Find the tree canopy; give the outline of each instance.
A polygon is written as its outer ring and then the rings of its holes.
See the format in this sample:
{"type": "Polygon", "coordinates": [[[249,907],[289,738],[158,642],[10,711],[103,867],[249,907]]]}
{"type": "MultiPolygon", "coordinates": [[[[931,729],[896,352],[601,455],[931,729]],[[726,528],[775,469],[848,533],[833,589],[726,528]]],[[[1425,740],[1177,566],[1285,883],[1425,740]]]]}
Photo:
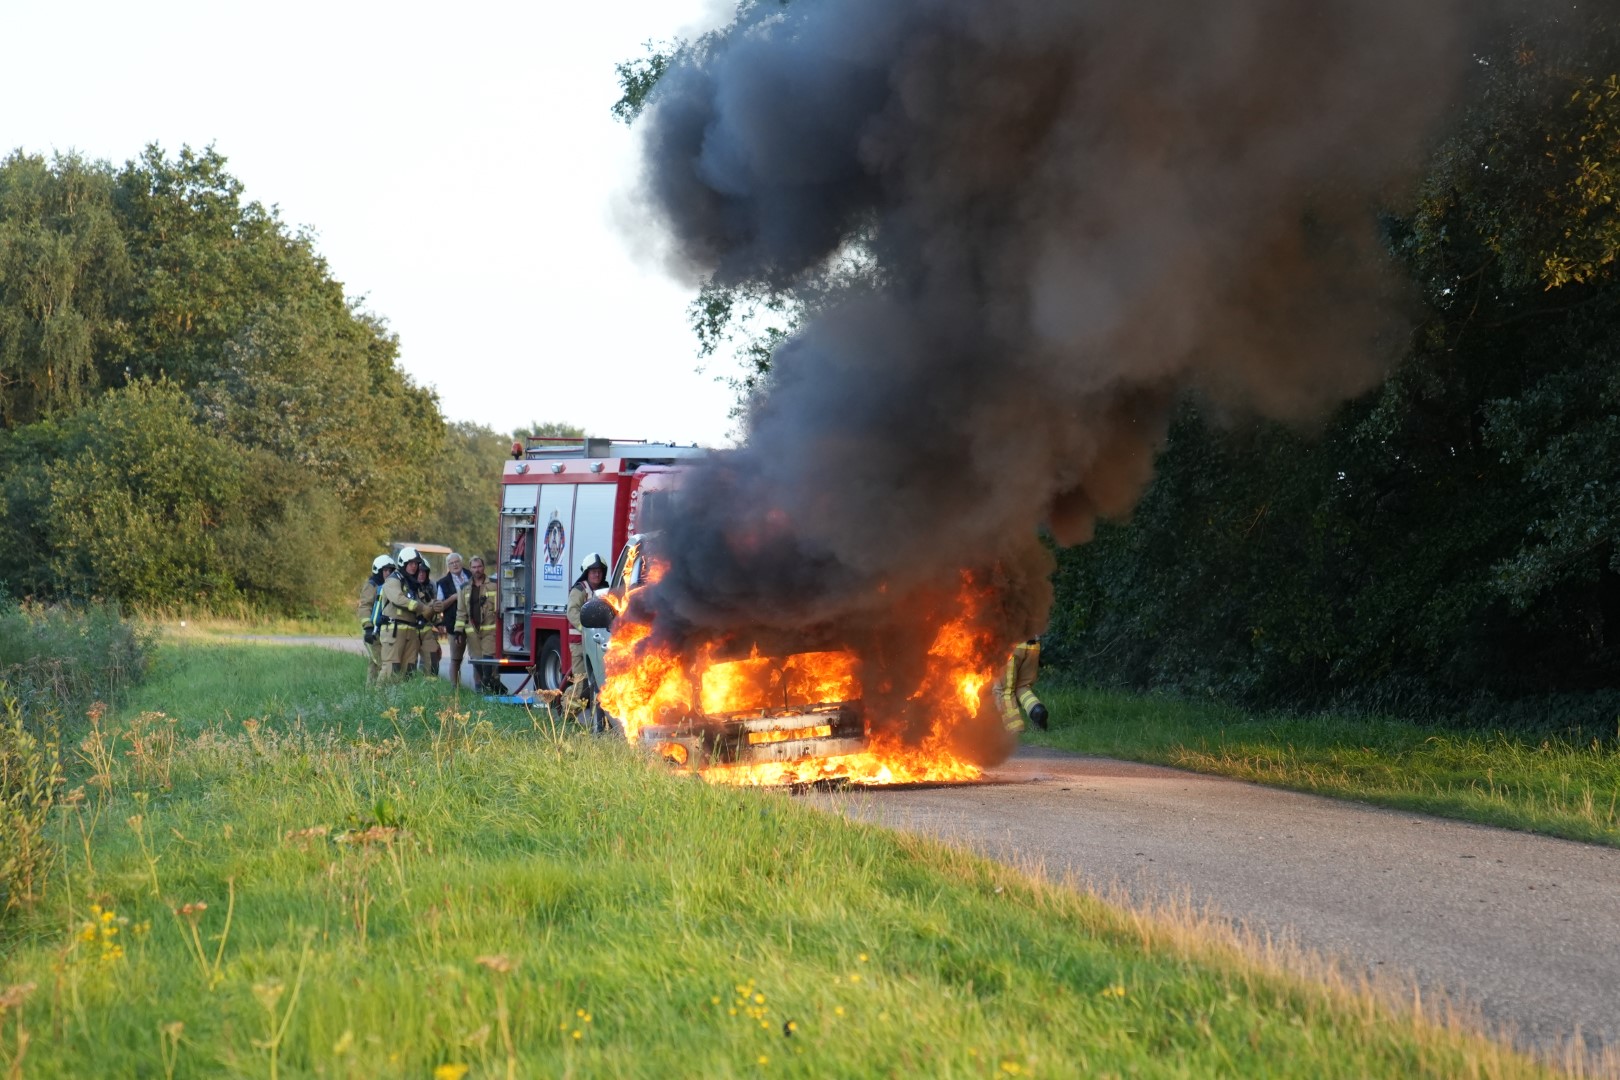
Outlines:
{"type": "Polygon", "coordinates": [[[394,532],[412,527],[443,502],[446,427],[434,394],[414,384],[397,365],[398,342],[382,321],[350,301],[306,236],[288,229],[270,209],[246,200],[218,151],[183,149],[172,158],[153,145],[120,168],[68,155],[49,160],[15,151],[0,164],[0,533],[10,557],[0,580],[11,592],[39,595],[98,595],[141,604],[241,601],[293,609],[342,606],[354,568],[394,532]]]}

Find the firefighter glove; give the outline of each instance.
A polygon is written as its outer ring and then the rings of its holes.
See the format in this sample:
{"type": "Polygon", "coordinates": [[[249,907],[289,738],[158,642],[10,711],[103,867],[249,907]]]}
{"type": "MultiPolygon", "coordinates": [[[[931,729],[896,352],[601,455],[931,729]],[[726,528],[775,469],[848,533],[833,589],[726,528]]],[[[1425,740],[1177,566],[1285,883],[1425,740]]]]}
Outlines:
{"type": "Polygon", "coordinates": [[[378,637],[375,628],[367,626],[363,638],[364,642],[369,645],[377,643],[378,637]]]}
{"type": "Polygon", "coordinates": [[[1037,728],[1044,731],[1048,729],[1048,713],[1044,704],[1037,704],[1031,708],[1029,715],[1031,720],[1037,728]]]}

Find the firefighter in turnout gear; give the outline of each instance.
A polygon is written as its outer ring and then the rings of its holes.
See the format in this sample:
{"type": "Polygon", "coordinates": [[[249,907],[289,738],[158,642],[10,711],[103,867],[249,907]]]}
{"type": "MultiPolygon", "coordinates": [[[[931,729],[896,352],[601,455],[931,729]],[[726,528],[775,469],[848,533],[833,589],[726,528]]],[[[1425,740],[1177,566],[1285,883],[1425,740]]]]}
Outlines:
{"type": "Polygon", "coordinates": [[[368,659],[367,686],[377,682],[381,668],[381,647],[377,624],[380,591],[387,575],[395,564],[392,555],[382,554],[372,562],[372,573],[363,581],[359,591],[357,614],[361,627],[365,652],[368,659]]]}
{"type": "Polygon", "coordinates": [[[566,615],[569,627],[570,678],[566,693],[576,698],[586,695],[587,663],[583,643],[584,628],[580,621],[580,611],[583,605],[594,598],[596,590],[602,587],[606,580],[608,568],[601,554],[591,553],[581,562],[580,575],[569,591],[566,615]]]}
{"type": "Polygon", "coordinates": [[[1038,676],[1040,647],[1039,638],[1033,638],[1014,646],[1003,673],[996,683],[996,696],[1001,715],[1008,731],[1018,733],[1024,729],[1024,715],[1042,731],[1048,728],[1048,711],[1033,690],[1038,676]]]}
{"type": "Polygon", "coordinates": [[[430,677],[438,678],[442,649],[439,636],[444,632],[441,613],[447,605],[443,603],[432,603],[437,599],[428,565],[424,559],[419,564],[419,568],[413,582],[415,599],[432,604],[432,612],[425,621],[419,632],[418,662],[420,669],[430,677]]]}
{"type": "Polygon", "coordinates": [[[470,562],[471,578],[457,594],[455,631],[465,637],[468,655],[471,659],[477,686],[485,692],[499,694],[503,690],[496,673],[495,658],[496,643],[500,626],[498,586],[487,579],[483,559],[475,556],[470,562]]]}
{"type": "Polygon", "coordinates": [[[416,595],[415,579],[422,560],[414,547],[404,547],[398,554],[396,567],[387,576],[381,588],[377,629],[382,649],[382,680],[407,677],[414,673],[419,653],[421,629],[441,607],[434,602],[421,599],[416,595]]]}

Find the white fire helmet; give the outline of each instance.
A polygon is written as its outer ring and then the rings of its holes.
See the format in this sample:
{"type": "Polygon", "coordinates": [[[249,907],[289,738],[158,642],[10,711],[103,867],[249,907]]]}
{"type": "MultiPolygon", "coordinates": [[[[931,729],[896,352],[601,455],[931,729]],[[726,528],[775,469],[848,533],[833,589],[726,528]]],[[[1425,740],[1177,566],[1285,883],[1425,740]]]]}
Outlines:
{"type": "Polygon", "coordinates": [[[580,571],[582,575],[586,573],[594,567],[601,568],[606,575],[608,568],[606,562],[600,554],[592,552],[580,563],[580,571]]]}
{"type": "Polygon", "coordinates": [[[398,566],[402,567],[406,564],[412,561],[419,561],[420,557],[416,549],[412,546],[406,546],[401,549],[396,557],[398,566]]]}
{"type": "Polygon", "coordinates": [[[394,565],[394,557],[385,553],[376,557],[373,561],[372,566],[374,572],[380,572],[389,567],[394,565]]]}

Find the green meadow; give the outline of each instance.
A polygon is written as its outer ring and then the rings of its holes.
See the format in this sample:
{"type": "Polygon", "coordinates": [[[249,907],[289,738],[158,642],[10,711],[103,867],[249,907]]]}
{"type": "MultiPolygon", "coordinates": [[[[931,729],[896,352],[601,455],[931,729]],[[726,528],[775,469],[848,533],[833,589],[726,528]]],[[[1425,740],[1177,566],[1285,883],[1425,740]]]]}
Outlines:
{"type": "Polygon", "coordinates": [[[359,658],[308,648],[182,640],[161,646],[151,679],[75,728],[65,793],[47,826],[58,851],[37,899],[0,922],[0,1075],[31,1077],[474,1077],[1539,1076],[1544,1067],[1441,1016],[1417,1014],[1362,986],[1281,968],[1210,922],[1133,911],[951,847],[822,814],[787,793],[716,788],[668,770],[622,744],[577,734],[542,714],[452,697],[442,682],[366,691],[359,658]]]}

